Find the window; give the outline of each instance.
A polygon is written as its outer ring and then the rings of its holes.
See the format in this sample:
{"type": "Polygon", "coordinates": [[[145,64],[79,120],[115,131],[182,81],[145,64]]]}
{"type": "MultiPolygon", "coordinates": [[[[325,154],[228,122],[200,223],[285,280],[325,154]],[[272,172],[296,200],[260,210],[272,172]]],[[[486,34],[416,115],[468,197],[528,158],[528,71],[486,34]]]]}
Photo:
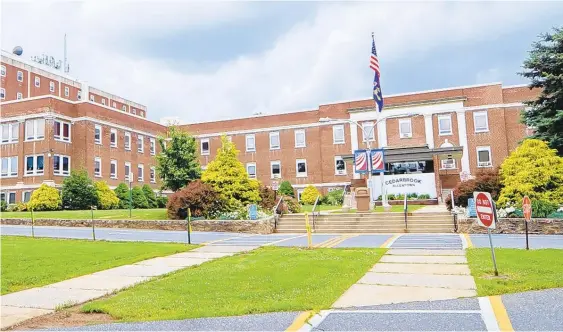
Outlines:
{"type": "Polygon", "coordinates": [[[42,155],[28,155],[30,156],[26,156],[26,162],[25,175],[43,175],[44,173],[44,156],[42,155]]]}
{"type": "Polygon", "coordinates": [[[254,162],[250,163],[248,163],[246,164],[246,168],[249,178],[256,178],[256,163],[254,162]]]}
{"type": "Polygon", "coordinates": [[[112,128],[111,130],[110,128],[110,146],[116,148],[117,146],[117,129],[112,128]]]}
{"type": "Polygon", "coordinates": [[[140,111],[139,114],[141,117],[144,117],[144,112],[142,111],[140,111]]]}
{"type": "Polygon", "coordinates": [[[1,171],[0,176],[3,177],[14,177],[18,175],[18,159],[17,155],[12,157],[5,157],[1,158],[1,171]]]}
{"type": "Polygon", "coordinates": [[[455,169],[456,167],[456,163],[455,159],[450,158],[448,159],[441,160],[441,169],[455,169]]]}
{"type": "Polygon", "coordinates": [[[117,108],[117,106],[116,102],[113,102],[112,106],[114,107],[112,108],[117,108]]]}
{"type": "Polygon", "coordinates": [[[281,162],[279,161],[271,161],[271,178],[281,178],[281,162]]]}
{"type": "Polygon", "coordinates": [[[207,138],[203,139],[201,139],[200,144],[201,155],[209,155],[210,147],[209,143],[209,139],[207,138]]]}
{"type": "Polygon", "coordinates": [[[71,138],[71,130],[70,128],[71,124],[67,122],[64,122],[59,120],[55,120],[54,123],[54,136],[55,140],[59,140],[63,141],[70,142],[71,138]]]}
{"type": "Polygon", "coordinates": [[[486,132],[490,131],[489,130],[488,123],[488,118],[487,111],[483,111],[479,112],[474,112],[473,115],[474,125],[475,129],[475,133],[486,132]]]}
{"type": "Polygon", "coordinates": [[[23,94],[19,92],[18,92],[16,96],[16,99],[19,100],[23,99],[23,94]]]}
{"type": "Polygon", "coordinates": [[[77,93],[77,100],[81,100],[81,90],[78,90],[77,93]]]}
{"type": "Polygon", "coordinates": [[[69,87],[67,86],[65,86],[65,91],[64,89],[65,93],[64,91],[65,97],[69,97],[69,87]]]}
{"type": "Polygon", "coordinates": [[[52,81],[50,81],[49,86],[49,91],[53,93],[54,91],[55,93],[55,83],[52,81]]]}
{"type": "Polygon", "coordinates": [[[13,122],[11,123],[6,123],[2,124],[0,128],[1,134],[1,143],[14,143],[18,141],[19,137],[19,123],[17,122],[13,122]]]}
{"type": "Polygon", "coordinates": [[[99,125],[95,125],[94,136],[95,139],[94,140],[96,144],[102,144],[102,127],[99,125]]]}
{"type": "Polygon", "coordinates": [[[150,168],[150,182],[152,183],[156,183],[156,170],[154,166],[150,168]]]}
{"type": "Polygon", "coordinates": [[[344,130],[344,125],[334,125],[333,128],[333,144],[343,144],[345,143],[344,130]]]}
{"type": "Polygon", "coordinates": [[[90,101],[94,102],[95,100],[95,96],[92,94],[90,94],[90,101]]]}
{"type": "Polygon", "coordinates": [[[110,163],[110,178],[115,179],[117,179],[117,161],[115,160],[111,160],[110,163]]]}
{"type": "Polygon", "coordinates": [[[125,172],[124,170],[125,176],[125,181],[133,181],[133,178],[131,172],[131,163],[129,162],[125,162],[125,172]]]}
{"type": "Polygon", "coordinates": [[[439,115],[438,117],[438,121],[439,135],[451,135],[452,133],[452,126],[451,115],[439,115]]]}
{"type": "Polygon", "coordinates": [[[256,151],[255,142],[255,134],[247,134],[246,137],[246,152],[254,152],[256,151]]]}
{"type": "Polygon", "coordinates": [[[34,119],[26,120],[25,123],[25,139],[28,140],[39,140],[44,138],[45,128],[45,120],[41,118],[37,118],[39,119],[34,119]]]}
{"type": "Polygon", "coordinates": [[[410,117],[409,119],[401,119],[399,120],[399,124],[400,138],[411,138],[412,136],[412,125],[410,117]]]}
{"type": "Polygon", "coordinates": [[[0,99],[3,100],[5,99],[5,95],[6,93],[4,88],[0,88],[0,99]]]}
{"type": "Polygon", "coordinates": [[[3,65],[1,65],[0,68],[0,75],[3,77],[7,76],[6,75],[6,67],[3,65]]]}
{"type": "Polygon", "coordinates": [[[21,71],[17,71],[17,81],[19,82],[23,82],[23,72],[21,71]]]}
{"type": "Polygon", "coordinates": [[[34,83],[35,87],[40,87],[40,77],[35,76],[37,77],[34,78],[34,83]]]}
{"type": "Polygon", "coordinates": [[[339,156],[335,156],[335,175],[346,175],[346,165],[343,159],[339,156]]]}
{"type": "Polygon", "coordinates": [[[131,112],[132,114],[136,115],[136,109],[133,108],[131,112]]]}
{"type": "Polygon", "coordinates": [[[101,99],[102,105],[106,105],[106,99],[104,98],[101,99]]]}
{"type": "Polygon", "coordinates": [[[139,154],[144,152],[144,137],[141,135],[137,135],[137,146],[139,154]]]}
{"type": "Polygon", "coordinates": [[[154,138],[150,138],[150,153],[151,155],[155,155],[156,153],[156,143],[154,138]]]}
{"type": "Polygon", "coordinates": [[[124,144],[125,150],[131,150],[131,133],[127,132],[125,132],[124,137],[124,144]]]}
{"type": "Polygon", "coordinates": [[[70,157],[68,156],[61,155],[55,154],[53,157],[53,165],[54,175],[57,175],[66,176],[70,175],[70,157]]]}
{"type": "Polygon", "coordinates": [[[125,105],[122,106],[122,111],[126,111],[127,110],[127,106],[125,105]]]}
{"type": "Polygon", "coordinates": [[[22,192],[22,202],[27,203],[31,200],[30,199],[32,192],[30,191],[26,191],[22,192]]]}
{"type": "Polygon", "coordinates": [[[297,196],[298,196],[297,198],[299,202],[301,201],[301,197],[304,191],[304,189],[298,189],[297,192],[297,196]]]}
{"type": "Polygon", "coordinates": [[[299,177],[307,177],[307,169],[306,160],[304,159],[297,159],[296,162],[296,176],[299,177]]]}
{"type": "Polygon", "coordinates": [[[490,146],[484,146],[480,147],[477,147],[477,166],[480,167],[492,167],[491,155],[491,151],[490,146]]]}
{"type": "Polygon", "coordinates": [[[101,159],[100,157],[96,157],[94,160],[94,176],[97,177],[101,177],[102,175],[102,168],[101,159]]]}
{"type": "Polygon", "coordinates": [[[295,147],[298,148],[306,147],[306,141],[305,130],[295,130],[294,135],[295,133],[295,147]]]}
{"type": "Polygon", "coordinates": [[[143,182],[144,180],[144,165],[140,164],[138,166],[138,180],[139,182],[143,182]]]}
{"type": "Polygon", "coordinates": [[[3,191],[0,195],[0,199],[1,201],[5,201],[8,205],[17,203],[15,201],[16,193],[14,192],[8,192],[7,195],[7,201],[6,198],[6,193],[4,192],[3,191]]]}
{"type": "Polygon", "coordinates": [[[365,122],[363,123],[362,124],[362,129],[363,140],[364,142],[371,141],[375,141],[374,123],[372,122],[365,122]]]}
{"type": "Polygon", "coordinates": [[[280,141],[279,132],[275,131],[277,132],[270,132],[269,135],[270,148],[271,150],[276,149],[280,149],[280,141]]]}

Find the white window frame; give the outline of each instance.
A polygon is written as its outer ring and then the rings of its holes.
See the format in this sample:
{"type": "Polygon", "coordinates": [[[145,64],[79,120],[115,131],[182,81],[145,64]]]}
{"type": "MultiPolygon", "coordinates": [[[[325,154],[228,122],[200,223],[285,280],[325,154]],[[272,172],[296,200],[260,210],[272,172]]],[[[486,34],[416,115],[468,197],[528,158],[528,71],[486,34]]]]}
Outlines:
{"type": "Polygon", "coordinates": [[[58,141],[69,142],[71,142],[71,123],[69,122],[59,120],[55,120],[53,126],[53,131],[54,139],[58,141]],[[64,137],[64,126],[67,125],[68,127],[68,137],[64,137]],[[55,126],[56,128],[57,123],[58,123],[60,127],[60,135],[56,135],[55,126]]]}
{"type": "Polygon", "coordinates": [[[132,114],[136,115],[136,110],[134,107],[131,111],[132,114]]]}
{"type": "Polygon", "coordinates": [[[45,156],[42,154],[38,154],[34,155],[26,155],[24,158],[24,172],[25,176],[35,176],[44,175],[45,171],[45,156]],[[27,170],[27,160],[29,157],[33,158],[33,170],[27,170]],[[43,169],[39,171],[38,168],[38,157],[43,157],[43,169]]]}
{"type": "Polygon", "coordinates": [[[118,161],[112,159],[110,162],[110,178],[113,179],[117,179],[118,177],[118,161]],[[113,165],[115,172],[114,170],[113,174],[111,169],[113,165]]]}
{"type": "Polygon", "coordinates": [[[308,171],[307,163],[306,159],[297,159],[296,162],[296,177],[300,178],[305,177],[307,177],[307,169],[308,171]],[[298,166],[301,162],[302,163],[305,165],[305,172],[299,172],[298,166]]]}
{"type": "Polygon", "coordinates": [[[438,115],[437,120],[438,118],[438,126],[439,136],[445,136],[452,135],[453,133],[453,126],[451,114],[446,114],[448,115],[438,115]],[[441,120],[448,120],[450,125],[450,127],[449,131],[442,130],[441,125],[441,120]]]}
{"type": "Polygon", "coordinates": [[[343,124],[338,124],[340,125],[333,125],[332,130],[333,128],[333,144],[345,144],[345,129],[343,124]],[[338,139],[337,134],[341,129],[342,134],[342,138],[340,139],[338,139]]]}
{"type": "Polygon", "coordinates": [[[446,170],[453,169],[457,169],[456,160],[452,158],[450,159],[444,159],[440,161],[440,170],[446,170]]]}
{"type": "Polygon", "coordinates": [[[117,108],[117,106],[116,102],[113,102],[112,105],[113,108],[117,108]]]}
{"type": "Polygon", "coordinates": [[[360,125],[362,125],[362,136],[363,142],[367,142],[369,140],[370,142],[374,142],[375,140],[375,126],[374,122],[368,121],[369,122],[364,122],[360,125]],[[368,137],[366,137],[366,132],[368,133],[368,137]],[[371,130],[367,130],[369,129],[370,126],[371,128],[371,130]]]}
{"type": "Polygon", "coordinates": [[[125,132],[124,137],[124,146],[125,150],[130,151],[131,151],[131,133],[129,132],[125,132]]]}
{"type": "Polygon", "coordinates": [[[97,144],[101,145],[102,143],[102,134],[103,134],[102,130],[102,126],[96,124],[94,130],[94,140],[95,144],[97,144]],[[96,139],[96,131],[98,131],[99,129],[99,137],[100,138],[96,139]]]}
{"type": "Polygon", "coordinates": [[[131,171],[131,162],[125,162],[124,165],[124,169],[127,170],[127,169],[129,170],[128,172],[126,171],[124,172],[126,173],[124,179],[128,182],[132,182],[132,179],[130,179],[131,171]]]}
{"type": "Polygon", "coordinates": [[[36,87],[40,87],[40,78],[39,76],[35,76],[34,79],[34,86],[36,87]]]}
{"type": "Polygon", "coordinates": [[[256,150],[256,141],[255,134],[249,134],[245,135],[245,140],[246,152],[255,152],[256,150]],[[248,143],[250,138],[252,142],[252,145],[248,143]]]}
{"type": "Polygon", "coordinates": [[[272,131],[274,132],[269,132],[269,142],[270,150],[278,150],[281,148],[280,133],[279,131],[272,131]],[[277,146],[272,144],[272,138],[275,138],[273,137],[277,137],[278,144],[277,145],[277,146]]]}
{"type": "Polygon", "coordinates": [[[55,83],[52,81],[50,81],[49,86],[49,90],[52,94],[53,93],[55,92],[55,83]]]}
{"type": "Polygon", "coordinates": [[[30,141],[43,140],[45,137],[45,119],[43,118],[36,118],[32,119],[27,119],[24,123],[25,128],[24,129],[25,141],[30,141]],[[33,132],[32,134],[28,133],[28,122],[33,122],[33,132]],[[38,130],[42,127],[43,129],[43,133],[44,134],[40,135],[40,130],[38,130]]]}
{"type": "Polygon", "coordinates": [[[412,123],[411,118],[406,118],[408,119],[399,119],[399,137],[402,138],[412,138],[412,123]],[[409,128],[409,131],[407,132],[402,132],[402,125],[404,124],[408,124],[409,128]]]}
{"type": "Polygon", "coordinates": [[[202,138],[200,141],[200,154],[203,155],[210,155],[210,142],[209,138],[202,138]],[[203,143],[207,143],[207,150],[204,150],[203,147],[203,143]]]}
{"type": "Polygon", "coordinates": [[[94,160],[94,177],[102,177],[102,161],[101,157],[95,157],[94,160]],[[99,164],[99,168],[97,173],[96,171],[96,165],[97,161],[99,164]]]}
{"type": "Polygon", "coordinates": [[[477,167],[480,168],[488,168],[493,167],[492,158],[491,146],[479,146],[477,147],[476,148],[476,153],[477,167]],[[479,156],[479,152],[482,151],[488,151],[489,155],[489,162],[481,162],[479,156]]]}
{"type": "Polygon", "coordinates": [[[7,160],[7,164],[6,175],[2,174],[1,169],[0,172],[0,178],[6,178],[17,177],[18,175],[18,168],[19,160],[18,156],[8,156],[7,157],[3,157],[0,159],[1,165],[0,163],[0,168],[2,164],[3,166],[4,160],[7,160]],[[15,160],[15,166],[14,164],[13,160],[14,162],[15,160]]]}
{"type": "Polygon", "coordinates": [[[5,88],[0,88],[0,100],[5,100],[6,92],[5,88]]]}
{"type": "Polygon", "coordinates": [[[23,94],[21,92],[17,92],[16,96],[16,100],[20,100],[23,99],[23,94]]]}
{"type": "Polygon", "coordinates": [[[274,179],[278,178],[277,179],[281,178],[281,172],[282,174],[281,165],[281,161],[277,160],[275,161],[271,161],[270,164],[271,178],[274,179]],[[278,175],[274,175],[273,171],[273,167],[274,165],[278,165],[279,167],[279,173],[278,175]]]}
{"type": "Polygon", "coordinates": [[[150,154],[152,155],[156,155],[156,140],[153,138],[149,138],[149,142],[150,146],[149,148],[150,150],[150,154]]]}
{"type": "Polygon", "coordinates": [[[65,86],[65,88],[64,93],[65,97],[69,97],[70,91],[69,87],[67,86],[65,86]]]}
{"type": "Polygon", "coordinates": [[[346,163],[341,156],[335,156],[334,159],[334,163],[335,175],[338,176],[346,175],[347,174],[347,170],[346,163]],[[337,161],[341,160],[344,164],[344,170],[338,170],[337,167],[337,161]]]}
{"type": "Polygon", "coordinates": [[[69,176],[71,171],[71,157],[67,155],[54,154],[53,157],[53,174],[59,176],[69,176]],[[68,162],[68,170],[64,172],[63,165],[63,158],[67,158],[68,162]],[[55,169],[55,166],[54,159],[58,157],[59,159],[59,169],[55,169]]]}
{"type": "Polygon", "coordinates": [[[489,132],[488,113],[487,111],[475,111],[477,112],[473,112],[473,117],[474,129],[475,133],[480,133],[489,132]],[[485,120],[485,128],[477,128],[477,117],[479,117],[480,116],[484,116],[485,120]]]}
{"type": "Polygon", "coordinates": [[[119,147],[118,146],[118,134],[117,129],[113,128],[111,128],[110,131],[110,147],[115,148],[119,147]],[[115,139],[113,142],[112,138],[112,134],[115,139]]]}
{"type": "Polygon", "coordinates": [[[1,192],[1,196],[5,198],[0,200],[2,200],[5,201],[7,205],[15,204],[16,194],[16,192],[12,191],[4,191],[6,192],[1,192]],[[14,200],[13,201],[9,198],[13,196],[14,198],[14,200]]]}
{"type": "Polygon", "coordinates": [[[144,112],[143,111],[139,111],[139,115],[142,117],[144,117],[144,112]]]}
{"type": "Polygon", "coordinates": [[[90,101],[95,102],[95,96],[92,94],[90,94],[89,99],[90,101]]]}
{"type": "Polygon", "coordinates": [[[301,201],[301,197],[304,191],[304,189],[297,189],[297,199],[299,203],[301,201]]]}
{"type": "Polygon", "coordinates": [[[77,99],[80,100],[81,100],[81,90],[78,90],[77,93],[77,99]]]}
{"type": "Polygon", "coordinates": [[[8,123],[2,123],[0,126],[0,136],[1,144],[8,144],[17,143],[19,140],[19,122],[10,122],[8,123]],[[8,137],[6,141],[3,139],[5,129],[8,133],[8,137]]]}
{"type": "Polygon", "coordinates": [[[246,170],[249,177],[249,178],[256,179],[257,177],[257,171],[256,162],[248,162],[250,163],[246,163],[246,170]],[[254,175],[251,175],[251,172],[250,174],[249,169],[250,167],[254,167],[254,175]]]}
{"type": "Polygon", "coordinates": [[[304,129],[296,129],[295,131],[294,129],[295,148],[305,148],[306,146],[306,133],[304,129]],[[303,136],[303,140],[302,142],[298,142],[298,136],[301,135],[303,136]]]}
{"type": "Polygon", "coordinates": [[[156,167],[152,166],[151,168],[150,166],[150,182],[152,183],[156,183],[156,167]]]}
{"type": "Polygon", "coordinates": [[[101,99],[102,105],[106,105],[106,99],[104,98],[101,99]]]}
{"type": "Polygon", "coordinates": [[[32,191],[27,190],[22,192],[22,200],[20,200],[24,203],[28,203],[30,201],[32,193],[32,191]],[[26,202],[25,198],[25,195],[28,194],[29,194],[29,198],[26,202]]]}
{"type": "Polygon", "coordinates": [[[17,75],[16,77],[18,82],[23,82],[23,72],[21,71],[17,71],[17,75]]]}
{"type": "Polygon", "coordinates": [[[137,134],[137,152],[140,153],[144,153],[144,136],[139,134],[137,134]]]}
{"type": "Polygon", "coordinates": [[[138,164],[137,171],[137,178],[138,182],[144,182],[144,165],[142,164],[138,164]],[[139,177],[139,169],[141,173],[139,177]]]}
{"type": "Polygon", "coordinates": [[[126,113],[127,109],[127,105],[122,105],[122,111],[125,111],[126,113]]]}
{"type": "Polygon", "coordinates": [[[0,68],[0,73],[1,77],[6,77],[6,67],[5,65],[1,65],[0,68]]]}

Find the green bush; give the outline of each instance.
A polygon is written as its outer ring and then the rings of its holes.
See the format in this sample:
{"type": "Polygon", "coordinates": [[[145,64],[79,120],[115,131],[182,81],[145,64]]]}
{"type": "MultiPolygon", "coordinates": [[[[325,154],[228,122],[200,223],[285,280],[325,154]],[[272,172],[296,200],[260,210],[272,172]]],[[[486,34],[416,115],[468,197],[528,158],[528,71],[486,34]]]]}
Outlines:
{"type": "Polygon", "coordinates": [[[137,186],[134,186],[131,193],[133,207],[139,209],[145,209],[149,207],[147,199],[141,187],[137,186]]]}
{"type": "Polygon", "coordinates": [[[1,201],[0,202],[0,212],[3,212],[7,210],[7,202],[3,200],[1,201]]]}
{"type": "Polygon", "coordinates": [[[418,194],[418,199],[422,199],[420,200],[426,199],[430,199],[430,195],[428,194],[420,194],[419,196],[418,194]]]}
{"type": "Polygon", "coordinates": [[[284,196],[288,196],[295,197],[294,189],[289,181],[286,180],[282,182],[281,183],[278,189],[279,194],[283,195],[284,196]]]}
{"type": "Polygon", "coordinates": [[[563,219],[563,211],[559,211],[552,213],[549,215],[548,214],[548,218],[559,219],[563,219]]]}
{"type": "Polygon", "coordinates": [[[307,185],[309,186],[306,186],[302,194],[301,195],[301,203],[305,204],[310,205],[314,204],[318,196],[320,196],[320,193],[316,187],[312,185],[307,185]]]}
{"type": "Polygon", "coordinates": [[[183,212],[187,213],[187,209],[189,208],[193,217],[200,217],[213,218],[219,215],[224,209],[226,205],[226,201],[213,186],[198,180],[192,182],[187,186],[171,195],[167,205],[167,214],[170,219],[184,219],[183,212]]]}
{"type": "MultiPolygon", "coordinates": [[[[388,194],[387,197],[388,200],[395,200],[397,199],[395,195],[393,194],[388,194]]],[[[381,200],[381,195],[380,198],[379,200],[381,200]]]]}
{"type": "Polygon", "coordinates": [[[130,198],[129,187],[128,185],[124,183],[120,183],[114,190],[115,193],[119,200],[119,201],[118,205],[120,209],[129,209],[130,207],[130,198]]]}
{"type": "Polygon", "coordinates": [[[532,217],[537,218],[545,218],[557,211],[558,207],[559,207],[558,204],[543,200],[533,200],[531,201],[532,205],[532,217]]]}
{"type": "Polygon", "coordinates": [[[111,190],[106,182],[107,181],[96,181],[95,184],[96,192],[98,203],[97,207],[102,210],[113,209],[119,207],[119,199],[114,191],[111,190]]]}
{"type": "Polygon", "coordinates": [[[165,208],[167,204],[168,200],[168,197],[164,195],[160,196],[159,195],[156,199],[157,207],[160,208],[165,208]]]}
{"type": "Polygon", "coordinates": [[[98,206],[98,199],[95,186],[85,170],[81,170],[77,171],[75,170],[70,172],[72,174],[63,181],[62,190],[62,204],[65,209],[76,210],[80,210],[89,209],[93,206],[98,206]]]}
{"type": "Polygon", "coordinates": [[[153,190],[148,184],[144,184],[142,187],[143,192],[147,200],[149,209],[150,208],[156,208],[157,206],[157,199],[155,194],[153,190]]]}
{"type": "Polygon", "coordinates": [[[334,190],[329,192],[326,196],[323,197],[323,204],[327,205],[338,206],[342,206],[344,198],[343,195],[345,190],[341,189],[337,189],[339,190],[334,190]]]}
{"type": "Polygon", "coordinates": [[[407,195],[407,199],[416,199],[418,198],[418,194],[416,193],[408,193],[407,195]]]}
{"type": "Polygon", "coordinates": [[[62,202],[59,192],[56,188],[49,186],[46,184],[42,184],[38,189],[34,190],[28,203],[28,208],[37,211],[52,211],[60,209],[62,202]]]}
{"type": "Polygon", "coordinates": [[[18,203],[13,204],[9,206],[9,210],[15,212],[23,212],[28,210],[27,204],[22,202],[18,202],[18,203]]]}
{"type": "Polygon", "coordinates": [[[405,197],[404,194],[397,194],[394,199],[397,200],[404,200],[405,197]]]}

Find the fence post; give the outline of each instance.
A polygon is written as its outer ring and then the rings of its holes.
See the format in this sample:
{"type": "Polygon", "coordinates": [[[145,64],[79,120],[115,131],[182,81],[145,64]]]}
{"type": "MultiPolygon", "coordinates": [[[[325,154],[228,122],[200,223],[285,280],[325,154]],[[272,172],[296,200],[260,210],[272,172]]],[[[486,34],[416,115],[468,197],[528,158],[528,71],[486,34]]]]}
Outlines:
{"type": "Polygon", "coordinates": [[[34,239],[34,219],[33,208],[29,211],[31,211],[31,224],[32,236],[34,239]]]}

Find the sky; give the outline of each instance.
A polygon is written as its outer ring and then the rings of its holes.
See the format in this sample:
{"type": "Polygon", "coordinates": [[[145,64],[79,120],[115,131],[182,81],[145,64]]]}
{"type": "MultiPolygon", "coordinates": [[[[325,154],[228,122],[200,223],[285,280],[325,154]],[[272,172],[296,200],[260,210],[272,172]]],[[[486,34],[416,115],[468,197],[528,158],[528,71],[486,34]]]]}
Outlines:
{"type": "Polygon", "coordinates": [[[246,117],[258,112],[273,114],[317,109],[320,104],[371,98],[373,72],[369,68],[372,32],[374,32],[381,70],[381,86],[384,95],[494,82],[510,85],[527,83],[518,73],[530,47],[540,34],[563,22],[563,2],[282,2],[108,1],[104,0],[79,2],[3,1],[0,8],[1,21],[0,48],[10,51],[17,45],[23,46],[25,58],[44,53],[63,59],[63,35],[67,34],[70,75],[103,90],[146,105],[148,118],[158,121],[163,117],[178,117],[182,123],[188,123],[246,117]]]}

